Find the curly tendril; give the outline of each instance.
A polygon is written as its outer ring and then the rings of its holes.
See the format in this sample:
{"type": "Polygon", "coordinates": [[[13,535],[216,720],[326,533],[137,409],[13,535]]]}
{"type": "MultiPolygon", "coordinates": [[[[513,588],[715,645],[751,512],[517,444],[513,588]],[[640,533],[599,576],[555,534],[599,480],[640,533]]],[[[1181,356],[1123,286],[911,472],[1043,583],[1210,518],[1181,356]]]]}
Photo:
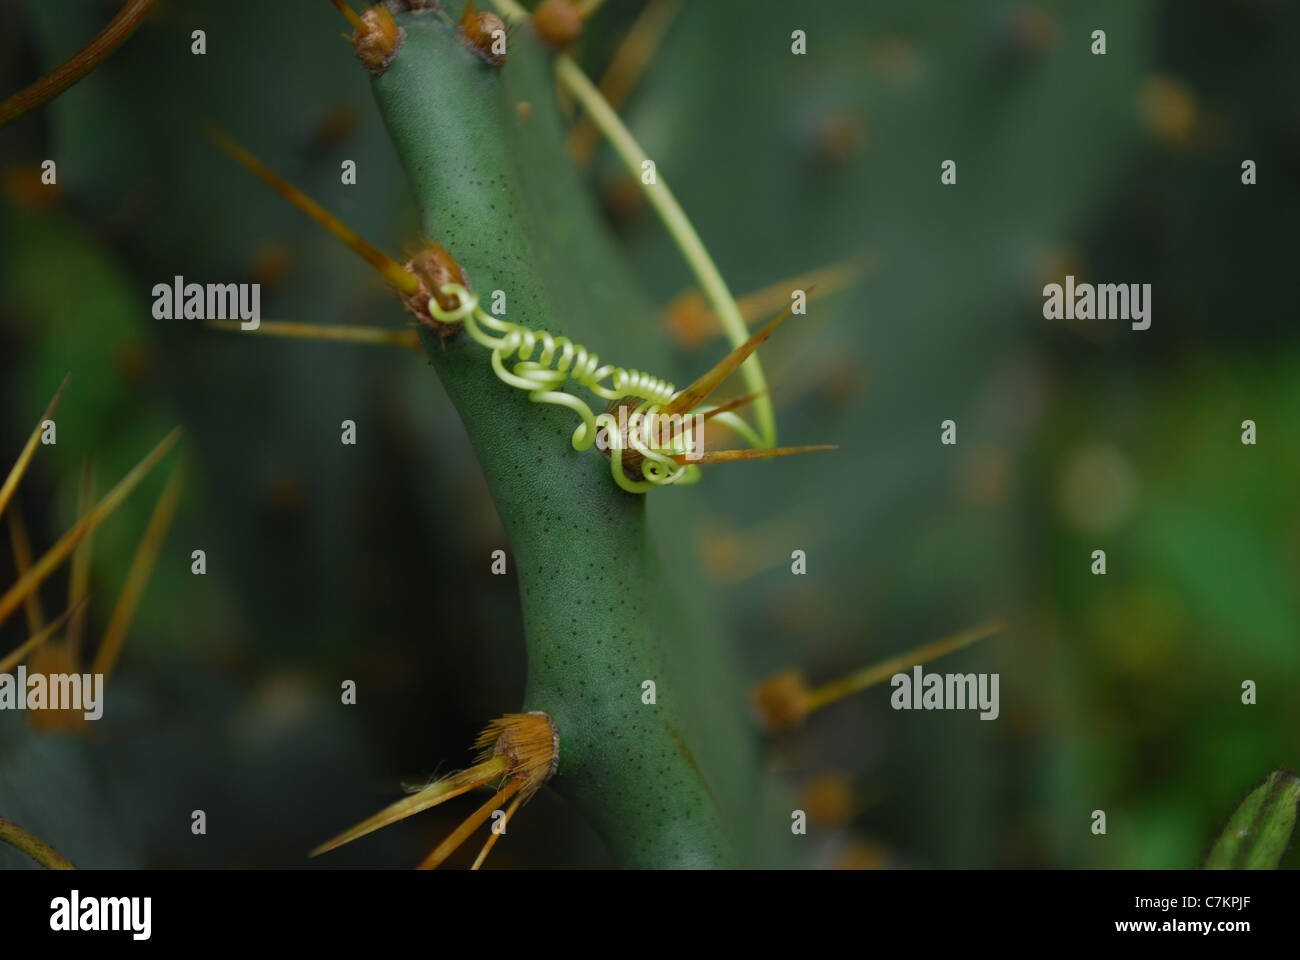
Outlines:
{"type": "MultiPolygon", "coordinates": [[[[644,372],[602,363],[597,355],[568,339],[501,319],[482,310],[477,294],[458,283],[443,284],[440,292],[456,296],[458,307],[445,311],[434,298],[428,302],[429,314],[442,323],[461,323],[474,341],[491,351],[490,366],[503,383],[527,392],[533,402],[560,405],[573,410],[581,419],[571,439],[575,451],[592,448],[603,429],[613,477],[622,490],[641,494],[660,486],[696,482],[700,470],[695,465],[678,463],[673,457],[685,454],[698,442],[688,418],[682,418],[683,429],[667,439],[664,447],[645,443],[639,424],[654,425],[661,409],[679,394],[672,383],[644,372]],[[610,403],[632,397],[641,401],[629,416],[627,432],[612,413],[594,414],[587,402],[561,389],[571,380],[610,403]],[[624,462],[625,450],[634,451],[641,480],[628,475],[624,462]]],[[[747,422],[728,412],[716,416],[753,446],[760,446],[759,439],[747,422]]],[[[694,412],[703,413],[714,408],[710,405],[694,412]]]]}

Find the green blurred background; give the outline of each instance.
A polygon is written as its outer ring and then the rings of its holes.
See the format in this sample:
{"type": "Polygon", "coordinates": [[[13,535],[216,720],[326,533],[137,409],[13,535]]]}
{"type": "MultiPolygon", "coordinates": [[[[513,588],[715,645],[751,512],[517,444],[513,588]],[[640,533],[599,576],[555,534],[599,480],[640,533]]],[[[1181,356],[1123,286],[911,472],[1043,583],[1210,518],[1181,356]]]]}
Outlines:
{"type": "MultiPolygon", "coordinates": [[[[684,3],[622,113],[682,202],[737,296],[848,257],[866,255],[871,269],[854,287],[819,300],[764,348],[783,443],[838,442],[838,454],[714,468],[697,487],[655,493],[650,514],[679,550],[697,555],[750,681],[792,665],[822,681],[997,614],[1011,618],[1009,631],[945,660],[939,669],[1001,673],[1001,718],[891,711],[883,688],[828,709],[770,747],[771,767],[798,790],[831,773],[852,784],[852,814],[808,837],[807,865],[1195,867],[1237,801],[1273,768],[1300,768],[1300,446],[1300,367],[1289,287],[1300,198],[1300,6],[1280,0],[791,3],[684,3]],[[1044,320],[1041,289],[1069,272],[1082,281],[1152,283],[1153,326],[1044,320]],[[790,550],[808,551],[808,576],[790,577],[790,550]],[[939,422],[957,420],[958,446],[939,445],[939,422]],[[808,32],[807,56],[790,55],[791,30],[808,32]],[[1091,551],[1107,550],[1108,575],[1090,575],[1091,551]],[[1108,835],[1091,835],[1092,810],[1107,811],[1108,835]],[[938,183],[945,159],[957,161],[957,186],[938,183]],[[1259,185],[1241,184],[1242,160],[1257,162],[1259,185]],[[1092,30],[1107,31],[1107,55],[1090,54],[1092,30]],[[1258,423],[1258,445],[1239,442],[1246,418],[1258,423]],[[1246,679],[1259,684],[1257,705],[1240,703],[1246,679]]],[[[162,0],[138,33],[86,81],[0,134],[0,452],[17,451],[65,371],[73,376],[58,412],[58,446],[41,448],[16,500],[39,552],[71,524],[83,456],[93,457],[103,491],[175,424],[184,425],[192,479],[110,690],[110,714],[88,738],[33,732],[22,714],[0,713],[0,812],[84,866],[303,865],[304,851],[431,774],[457,768],[484,720],[519,707],[525,670],[515,578],[489,575],[489,553],[508,544],[459,421],[425,362],[399,349],[243,337],[151,317],[151,286],[172,279],[262,283],[264,318],[399,327],[406,318],[364,265],[212,147],[195,120],[211,118],[378,246],[397,255],[419,239],[411,198],[337,14],[324,0],[267,3],[162,0]],[[57,160],[57,189],[33,185],[45,158],[57,160]],[[340,420],[358,422],[358,447],[338,444],[340,420]],[[338,703],[342,679],[358,682],[357,706],[338,703]],[[207,551],[207,576],[189,574],[194,548],[207,551]],[[208,813],[208,835],[190,835],[193,809],[208,813]],[[357,185],[339,185],[345,159],[357,161],[357,185]],[[207,54],[190,54],[193,29],[206,31],[207,54]]],[[[115,13],[112,0],[0,3],[0,92],[14,91],[72,54],[115,13]]],[[[603,146],[589,169],[590,187],[648,292],[666,306],[692,284],[681,255],[603,146]]],[[[607,866],[603,845],[560,798],[543,791],[493,854],[492,866],[607,866]]],[[[160,471],[95,534],[89,635],[100,636],[164,475],[160,471]]],[[[452,803],[332,854],[319,865],[412,865],[465,812],[452,803]]],[[[607,0],[574,53],[596,78],[645,4],[607,0]]],[[[720,340],[675,344],[670,377],[683,384],[725,352],[720,340]]],[[[64,572],[41,591],[47,612],[63,610],[64,572]]],[[[0,652],[26,638],[18,616],[0,628],[0,652]]],[[[0,846],[0,867],[32,864],[0,846]]],[[[0,585],[15,578],[5,550],[0,585]]]]}

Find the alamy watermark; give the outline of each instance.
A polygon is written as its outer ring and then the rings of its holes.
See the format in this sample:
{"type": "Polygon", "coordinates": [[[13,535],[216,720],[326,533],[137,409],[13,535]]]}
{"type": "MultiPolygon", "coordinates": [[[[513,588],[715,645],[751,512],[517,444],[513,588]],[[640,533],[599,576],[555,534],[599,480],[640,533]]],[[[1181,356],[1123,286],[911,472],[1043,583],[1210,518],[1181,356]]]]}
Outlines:
{"type": "Polygon", "coordinates": [[[1100,320],[1115,319],[1130,320],[1132,330],[1147,330],[1151,324],[1151,283],[1116,284],[1106,283],[1095,285],[1088,283],[1076,284],[1073,275],[1066,275],[1064,286],[1052,282],[1043,287],[1043,317],[1050,320],[1100,320]]]}
{"type": "Polygon", "coordinates": [[[912,674],[898,673],[893,675],[890,682],[895,689],[891,697],[891,706],[896,710],[980,710],[980,720],[993,720],[999,716],[999,674],[950,674],[924,673],[921,665],[913,667],[912,674]]]}
{"type": "Polygon", "coordinates": [[[115,931],[130,932],[134,940],[148,940],[151,936],[152,897],[82,897],[78,889],[72,889],[68,897],[57,897],[51,900],[50,930],[57,932],[110,932],[115,931]]]}
{"type": "Polygon", "coordinates": [[[251,283],[186,283],[182,275],[176,275],[172,284],[158,283],[151,289],[154,300],[152,315],[157,319],[239,320],[241,330],[256,330],[260,325],[260,284],[251,283]]]}
{"type": "Polygon", "coordinates": [[[82,711],[85,720],[99,720],[103,713],[103,674],[56,674],[28,673],[25,665],[19,665],[16,674],[0,673],[0,710],[39,710],[82,711]]]}

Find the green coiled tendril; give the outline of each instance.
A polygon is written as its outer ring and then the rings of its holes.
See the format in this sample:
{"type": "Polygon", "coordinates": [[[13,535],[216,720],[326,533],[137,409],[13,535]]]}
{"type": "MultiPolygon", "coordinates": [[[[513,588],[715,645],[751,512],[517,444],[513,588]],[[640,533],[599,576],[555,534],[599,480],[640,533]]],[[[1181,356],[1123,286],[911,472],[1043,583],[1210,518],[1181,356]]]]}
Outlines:
{"type": "MultiPolygon", "coordinates": [[[[566,406],[582,418],[571,439],[574,450],[590,449],[603,434],[601,446],[609,452],[612,477],[620,488],[632,493],[645,493],[657,487],[692,483],[700,479],[698,466],[680,463],[673,457],[698,453],[702,442],[692,417],[715,409],[713,405],[699,407],[676,420],[682,429],[672,430],[674,415],[659,412],[679,394],[672,383],[637,370],[605,364],[593,353],[563,336],[559,337],[490,315],[481,308],[477,294],[456,283],[443,284],[441,292],[457,297],[458,306],[450,311],[442,309],[436,299],[429,299],[428,312],[441,323],[462,323],[473,340],[491,351],[491,365],[498,378],[507,385],[526,391],[533,402],[566,406]],[[622,425],[610,411],[596,415],[584,400],[561,389],[570,379],[611,403],[631,396],[641,401],[622,425]],[[642,457],[637,467],[644,479],[630,477],[623,466],[623,451],[629,447],[642,457]],[[506,364],[511,354],[517,358],[508,370],[506,364]],[[663,422],[669,423],[668,435],[664,437],[663,422]],[[656,446],[646,441],[651,438],[662,442],[656,446]],[[532,359],[540,344],[541,355],[532,359]]],[[[728,411],[714,416],[755,448],[763,444],[748,422],[728,411]]]]}

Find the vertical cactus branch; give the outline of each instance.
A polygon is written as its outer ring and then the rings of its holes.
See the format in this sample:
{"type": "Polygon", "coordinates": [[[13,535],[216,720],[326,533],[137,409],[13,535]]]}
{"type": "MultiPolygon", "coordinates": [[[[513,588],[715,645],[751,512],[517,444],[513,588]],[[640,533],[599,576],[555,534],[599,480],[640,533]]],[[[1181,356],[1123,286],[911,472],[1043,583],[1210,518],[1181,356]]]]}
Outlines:
{"type": "MultiPolygon", "coordinates": [[[[571,799],[605,838],[619,863],[632,866],[721,866],[768,861],[771,843],[739,841],[755,835],[762,791],[755,733],[745,720],[744,694],[719,640],[693,625],[671,593],[665,564],[646,527],[644,496],[630,496],[613,485],[602,457],[555,442],[573,432],[570,410],[529,403],[520,391],[502,386],[471,337],[420,327],[430,360],[461,415],[510,538],[520,581],[529,663],[524,709],[549,713],[563,747],[553,786],[571,799]]],[[[511,320],[603,345],[628,343],[623,317],[647,319],[630,327],[650,339],[655,311],[636,293],[636,282],[605,240],[593,205],[567,155],[554,98],[550,55],[526,29],[514,33],[505,65],[489,65],[473,54],[439,16],[411,12],[398,17],[407,41],[386,71],[374,79],[375,97],[412,183],[426,235],[437,238],[480,291],[503,290],[511,320]]]]}

